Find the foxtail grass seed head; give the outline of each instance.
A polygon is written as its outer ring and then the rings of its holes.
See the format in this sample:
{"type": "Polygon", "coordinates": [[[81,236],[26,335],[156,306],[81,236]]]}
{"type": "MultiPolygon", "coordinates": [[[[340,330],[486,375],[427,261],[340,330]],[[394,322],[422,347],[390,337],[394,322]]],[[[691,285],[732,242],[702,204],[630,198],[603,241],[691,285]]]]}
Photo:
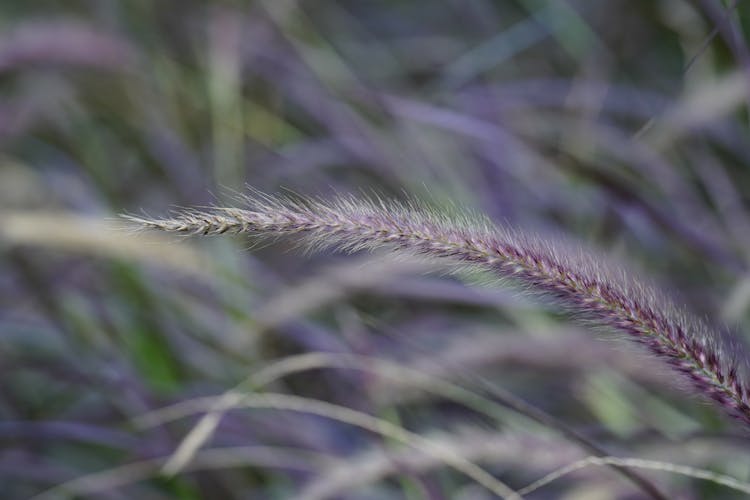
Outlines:
{"type": "Polygon", "coordinates": [[[349,252],[385,247],[395,252],[414,254],[492,271],[499,277],[510,279],[534,292],[550,296],[580,319],[627,334],[631,339],[643,345],[691,381],[697,392],[715,401],[729,413],[750,425],[750,410],[745,358],[736,353],[742,349],[738,346],[730,346],[704,323],[671,304],[659,291],[643,285],[624,272],[604,263],[593,254],[569,250],[565,245],[498,227],[480,217],[442,214],[417,204],[343,198],[332,200],[294,200],[255,193],[247,199],[246,208],[216,208],[205,210],[184,210],[164,219],[125,216],[131,221],[144,227],[177,233],[211,235],[230,233],[270,237],[293,236],[311,249],[333,248],[349,252]]]}

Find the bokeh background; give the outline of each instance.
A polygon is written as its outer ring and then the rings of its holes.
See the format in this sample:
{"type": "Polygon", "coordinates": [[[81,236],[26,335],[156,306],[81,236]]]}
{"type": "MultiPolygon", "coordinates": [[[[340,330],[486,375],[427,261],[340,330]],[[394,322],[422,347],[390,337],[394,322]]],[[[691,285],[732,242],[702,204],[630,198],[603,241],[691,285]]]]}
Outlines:
{"type": "MultiPolygon", "coordinates": [[[[484,499],[493,495],[419,445],[421,438],[472,461],[516,489],[592,453],[559,427],[560,422],[613,455],[674,462],[750,480],[747,433],[679,385],[674,374],[614,336],[585,329],[551,307],[476,276],[448,274],[428,264],[370,255],[305,254],[283,239],[248,251],[254,242],[240,237],[189,239],[134,233],[116,218],[122,213],[163,214],[177,206],[236,204],[246,185],[270,193],[291,192],[322,197],[345,193],[421,198],[438,209],[458,206],[525,229],[560,235],[604,251],[660,285],[697,315],[747,338],[750,297],[750,143],[747,130],[750,99],[750,10],[741,2],[710,0],[596,0],[188,1],[3,1],[0,5],[0,492],[4,498],[164,498],[484,499]],[[238,385],[248,394],[293,395],[300,408],[240,408],[202,420],[207,403],[238,385]],[[507,405],[512,394],[558,420],[543,425],[507,405]],[[380,419],[369,431],[351,424],[349,410],[380,419]],[[171,417],[155,410],[204,397],[171,417]],[[468,398],[449,382],[476,392],[468,398]]],[[[611,469],[592,465],[534,491],[527,498],[644,498],[645,491],[611,469]]],[[[712,482],[648,470],[638,472],[671,498],[743,498],[741,494],[712,482]]],[[[279,395],[256,401],[283,407],[279,395]]]]}

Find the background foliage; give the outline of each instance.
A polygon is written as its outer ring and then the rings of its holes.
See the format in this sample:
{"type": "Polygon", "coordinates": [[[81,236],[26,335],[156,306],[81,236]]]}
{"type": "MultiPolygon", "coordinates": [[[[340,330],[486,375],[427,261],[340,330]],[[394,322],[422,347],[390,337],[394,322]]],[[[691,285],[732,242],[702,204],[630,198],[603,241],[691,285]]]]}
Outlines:
{"type": "MultiPolygon", "coordinates": [[[[589,453],[556,430],[492,404],[493,391],[510,391],[617,455],[669,461],[749,479],[747,439],[736,424],[682,390],[673,376],[635,348],[573,324],[554,310],[473,276],[448,276],[424,264],[372,256],[302,255],[284,240],[247,252],[251,242],[237,237],[189,240],[132,234],[115,226],[118,212],[164,213],[176,205],[236,204],[245,183],[267,192],[286,190],[313,195],[374,192],[394,198],[413,196],[441,208],[467,207],[522,228],[559,234],[601,249],[659,283],[695,313],[746,336],[750,287],[750,143],[748,137],[750,9],[715,0],[537,0],[150,2],[5,0],[0,7],[0,486],[4,498],[27,498],[74,478],[89,477],[52,493],[137,498],[286,498],[322,483],[343,498],[490,498],[477,484],[394,439],[305,412],[247,409],[228,412],[187,470],[165,477],[159,469],[201,417],[197,414],[145,428],[137,418],[175,402],[221,394],[273,362],[306,353],[324,353],[334,367],[304,370],[253,390],[315,398],[372,415],[438,441],[472,459],[517,489],[589,453]],[[391,362],[480,391],[487,397],[477,409],[431,393],[395,370],[360,360],[344,367],[351,354],[391,362]]],[[[535,491],[528,498],[631,498],[643,493],[610,469],[592,466],[535,491]]],[[[725,487],[669,474],[641,472],[673,498],[734,498],[725,487]]]]}

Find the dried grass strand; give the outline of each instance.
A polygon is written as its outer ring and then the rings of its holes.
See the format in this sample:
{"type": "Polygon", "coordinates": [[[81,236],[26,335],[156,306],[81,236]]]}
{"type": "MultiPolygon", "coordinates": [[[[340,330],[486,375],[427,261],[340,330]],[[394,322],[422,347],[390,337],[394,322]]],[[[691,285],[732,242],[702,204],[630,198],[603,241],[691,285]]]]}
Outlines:
{"type": "MultiPolygon", "coordinates": [[[[267,366],[249,377],[236,388],[217,397],[210,412],[204,415],[181,441],[173,454],[165,464],[163,470],[168,475],[176,474],[189,464],[196,453],[212,437],[226,409],[242,400],[241,387],[261,388],[292,374],[319,368],[341,368],[370,372],[398,384],[412,388],[416,387],[465,406],[499,421],[504,420],[505,414],[510,410],[560,433],[585,451],[605,456],[605,452],[592,442],[573,432],[539,410],[530,407],[511,395],[495,392],[494,396],[501,404],[459,385],[395,362],[378,358],[352,354],[313,352],[284,358],[267,366]]],[[[656,487],[633,471],[612,466],[615,470],[653,498],[665,498],[656,487]]],[[[142,418],[149,420],[149,414],[142,418]]]]}
{"type": "Polygon", "coordinates": [[[743,482],[733,477],[708,470],[666,462],[636,458],[602,457],[590,456],[556,470],[525,487],[518,491],[521,495],[527,495],[556,480],[582,469],[592,466],[615,466],[660,471],[671,473],[708,481],[725,486],[734,490],[750,494],[750,483],[743,482]]]}
{"type": "Polygon", "coordinates": [[[136,426],[152,426],[204,411],[222,411],[241,408],[266,409],[305,413],[320,416],[358,427],[412,447],[420,451],[437,457],[456,470],[464,474],[500,498],[511,500],[521,500],[522,496],[518,495],[514,490],[477,465],[451,450],[433,443],[430,439],[387,421],[349,408],[313,399],[283,394],[268,393],[258,394],[235,394],[232,400],[220,397],[199,398],[173,405],[145,415],[135,420],[136,426]],[[221,408],[216,407],[218,402],[224,403],[221,408]]]}

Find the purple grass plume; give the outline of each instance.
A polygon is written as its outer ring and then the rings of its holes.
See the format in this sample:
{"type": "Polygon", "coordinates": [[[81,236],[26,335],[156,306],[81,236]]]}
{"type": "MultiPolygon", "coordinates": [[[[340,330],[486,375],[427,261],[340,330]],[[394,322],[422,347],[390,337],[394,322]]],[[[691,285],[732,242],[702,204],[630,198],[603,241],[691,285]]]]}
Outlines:
{"type": "Polygon", "coordinates": [[[170,218],[156,219],[124,216],[129,220],[144,227],[179,233],[210,235],[230,233],[274,237],[293,235],[312,249],[331,247],[350,252],[385,247],[395,252],[404,252],[490,270],[500,277],[510,279],[530,290],[550,296],[576,316],[600,327],[607,327],[626,334],[686,376],[698,393],[714,400],[730,414],[750,424],[746,360],[739,345],[731,345],[702,322],[674,306],[657,291],[638,282],[593,254],[579,250],[571,251],[566,245],[497,227],[482,217],[442,214],[418,204],[339,198],[333,201],[317,200],[296,200],[257,194],[247,199],[247,208],[218,208],[180,211],[170,218]]]}

